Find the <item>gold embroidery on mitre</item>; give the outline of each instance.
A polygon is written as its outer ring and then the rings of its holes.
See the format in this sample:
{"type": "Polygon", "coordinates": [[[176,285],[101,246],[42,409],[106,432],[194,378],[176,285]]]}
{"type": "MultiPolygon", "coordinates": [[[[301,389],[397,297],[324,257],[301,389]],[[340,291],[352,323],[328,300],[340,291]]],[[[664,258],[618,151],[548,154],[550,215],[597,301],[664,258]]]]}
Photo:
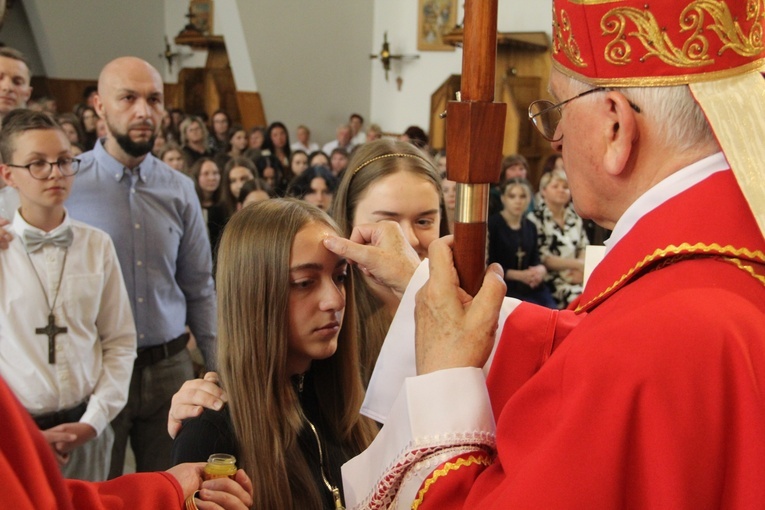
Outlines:
{"type": "Polygon", "coordinates": [[[663,249],[657,249],[652,253],[647,255],[602,292],[588,302],[577,307],[574,313],[579,313],[615,290],[634,275],[654,263],[667,257],[672,257],[680,255],[699,254],[708,254],[719,255],[723,258],[736,258],[740,257],[765,263],[765,253],[759,250],[751,250],[747,248],[736,248],[730,245],[722,246],[717,243],[708,244],[702,243],[691,244],[683,243],[678,246],[670,245],[663,249]]]}
{"type": "Polygon", "coordinates": [[[754,278],[758,280],[761,284],[765,285],[765,276],[758,274],[754,267],[750,264],[746,264],[739,259],[735,258],[725,258],[723,260],[732,264],[754,278]]]}
{"type": "Polygon", "coordinates": [[[427,492],[430,488],[437,480],[453,471],[476,464],[486,466],[490,466],[492,462],[488,455],[485,454],[481,455],[471,455],[467,458],[460,458],[455,462],[446,462],[443,467],[433,472],[430,476],[424,483],[422,487],[419,491],[417,497],[413,502],[411,506],[411,510],[417,510],[422,503],[427,492]]]}
{"type": "MultiPolygon", "coordinates": [[[[632,47],[628,41],[627,37],[635,37],[641,42],[647,53],[639,58],[641,62],[653,55],[666,63],[675,67],[692,68],[714,64],[714,55],[710,55],[710,44],[708,35],[715,34],[723,44],[716,54],[720,56],[729,49],[744,57],[757,56],[763,49],[761,22],[755,22],[748,35],[744,34],[738,21],[734,18],[725,2],[716,0],[695,0],[682,11],[680,18],[680,33],[691,31],[690,36],[683,42],[682,47],[676,46],[648,9],[642,10],[630,7],[616,8],[606,13],[601,20],[601,27],[606,35],[614,35],[614,39],[606,46],[605,60],[614,65],[625,65],[632,62],[632,47]],[[627,33],[629,20],[635,25],[636,31],[627,33]],[[714,22],[705,27],[706,13],[714,22]]],[[[762,16],[761,0],[749,0],[747,7],[747,20],[760,20],[762,16]]]]}
{"type": "Polygon", "coordinates": [[[557,54],[562,51],[571,62],[578,67],[587,67],[587,64],[583,61],[578,44],[575,40],[567,12],[563,10],[560,11],[560,22],[556,15],[554,6],[553,11],[554,27],[553,25],[554,37],[553,52],[557,54]]]}

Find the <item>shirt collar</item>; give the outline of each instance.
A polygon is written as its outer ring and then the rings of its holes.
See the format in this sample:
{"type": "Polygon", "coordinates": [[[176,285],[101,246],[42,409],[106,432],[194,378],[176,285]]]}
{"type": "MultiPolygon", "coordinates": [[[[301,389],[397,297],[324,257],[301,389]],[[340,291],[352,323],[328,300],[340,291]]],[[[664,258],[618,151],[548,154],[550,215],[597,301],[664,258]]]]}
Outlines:
{"type": "MultiPolygon", "coordinates": [[[[18,235],[22,235],[25,230],[35,231],[41,234],[46,234],[46,232],[29,224],[21,215],[19,210],[17,210],[12,221],[12,228],[18,235]]],[[[47,234],[53,235],[66,228],[71,226],[71,219],[66,209],[64,209],[64,218],[60,225],[59,225],[47,234]]]]}
{"type": "Polygon", "coordinates": [[[716,173],[731,168],[721,151],[692,164],[672,174],[654,186],[641,196],[628,208],[617,222],[609,239],[605,241],[607,253],[623,238],[642,217],[671,198],[681,193],[716,173]]]}
{"type": "Polygon", "coordinates": [[[147,154],[143,161],[137,167],[133,169],[126,167],[107,152],[103,144],[106,140],[106,137],[97,141],[93,150],[95,159],[102,167],[106,169],[107,173],[113,176],[119,182],[125,175],[129,175],[138,170],[138,177],[142,182],[146,182],[153,166],[152,161],[154,157],[151,153],[147,154]]]}

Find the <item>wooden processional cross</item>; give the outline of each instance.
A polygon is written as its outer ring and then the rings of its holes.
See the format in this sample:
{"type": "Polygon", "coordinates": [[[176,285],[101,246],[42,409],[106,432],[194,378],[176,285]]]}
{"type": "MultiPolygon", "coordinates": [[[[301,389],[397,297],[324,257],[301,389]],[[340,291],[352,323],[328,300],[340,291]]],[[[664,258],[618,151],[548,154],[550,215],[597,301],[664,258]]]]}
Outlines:
{"type": "Polygon", "coordinates": [[[446,142],[448,167],[447,172],[448,179],[457,182],[457,199],[455,211],[454,244],[454,260],[461,286],[465,291],[474,296],[482,283],[485,270],[486,236],[489,190],[490,184],[499,181],[507,104],[494,102],[497,43],[497,20],[498,0],[465,0],[465,7],[461,91],[457,101],[449,101],[447,105],[446,142]]]}
{"type": "Polygon", "coordinates": [[[67,332],[68,328],[55,325],[55,315],[51,312],[48,317],[48,324],[44,327],[36,328],[34,333],[48,336],[48,360],[49,364],[55,364],[55,350],[56,346],[55,341],[56,335],[67,332]]]}

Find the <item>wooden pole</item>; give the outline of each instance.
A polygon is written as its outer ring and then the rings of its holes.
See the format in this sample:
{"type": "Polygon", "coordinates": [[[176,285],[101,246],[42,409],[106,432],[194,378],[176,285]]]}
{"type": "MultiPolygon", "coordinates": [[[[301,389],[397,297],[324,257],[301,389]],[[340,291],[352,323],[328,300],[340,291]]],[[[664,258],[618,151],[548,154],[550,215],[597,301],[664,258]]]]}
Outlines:
{"type": "Polygon", "coordinates": [[[506,107],[505,103],[494,103],[497,40],[497,14],[498,0],[466,0],[465,7],[461,92],[460,99],[447,103],[447,175],[449,179],[457,182],[457,201],[455,213],[455,237],[454,256],[461,287],[474,296],[480,288],[486,264],[486,237],[489,191],[490,183],[498,182],[502,155],[506,107]]]}

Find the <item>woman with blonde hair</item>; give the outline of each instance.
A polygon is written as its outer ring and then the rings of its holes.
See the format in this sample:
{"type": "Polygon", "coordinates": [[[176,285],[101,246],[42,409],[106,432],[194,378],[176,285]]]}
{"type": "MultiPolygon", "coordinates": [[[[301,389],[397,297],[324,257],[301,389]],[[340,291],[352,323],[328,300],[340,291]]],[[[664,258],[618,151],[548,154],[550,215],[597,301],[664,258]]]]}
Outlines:
{"type": "Polygon", "coordinates": [[[566,174],[560,170],[553,170],[540,177],[540,192],[543,199],[534,211],[528,214],[528,218],[537,226],[540,260],[548,270],[546,281],[559,308],[567,308],[583,291],[584,256],[586,247],[589,243],[583,222],[570,205],[571,195],[566,174]]]}
{"type": "MultiPolygon", "coordinates": [[[[364,143],[355,150],[333,200],[331,214],[340,227],[345,237],[349,237],[355,226],[387,220],[398,222],[406,238],[422,259],[426,257],[428,247],[433,240],[448,233],[448,224],[441,221],[442,194],[441,181],[435,164],[430,156],[410,143],[385,139],[364,143]]],[[[359,268],[353,266],[352,270],[356,275],[354,299],[360,318],[358,336],[360,344],[360,358],[363,381],[367,384],[400,299],[388,288],[363,275],[359,268]]]]}
{"type": "Polygon", "coordinates": [[[211,453],[235,454],[239,466],[253,474],[254,509],[333,509],[340,496],[340,465],[367,447],[375,433],[374,423],[358,415],[364,392],[359,378],[354,303],[345,296],[353,292],[353,279],[346,260],[326,250],[321,242],[328,234],[339,235],[339,227],[324,213],[307,203],[292,199],[272,199],[244,208],[231,218],[221,239],[217,274],[218,312],[218,363],[222,385],[228,393],[228,405],[221,411],[206,410],[200,417],[185,421],[174,445],[174,463],[206,460],[211,453]]]}

